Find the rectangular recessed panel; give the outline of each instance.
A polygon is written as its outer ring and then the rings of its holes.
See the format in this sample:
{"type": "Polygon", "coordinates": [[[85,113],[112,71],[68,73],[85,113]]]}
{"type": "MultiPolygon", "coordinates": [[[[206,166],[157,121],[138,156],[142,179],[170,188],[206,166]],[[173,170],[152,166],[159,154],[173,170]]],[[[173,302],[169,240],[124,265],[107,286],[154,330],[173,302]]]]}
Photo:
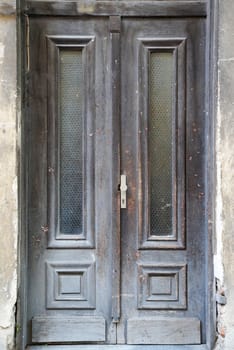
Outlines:
{"type": "Polygon", "coordinates": [[[83,127],[82,104],[83,73],[82,60],[82,52],[75,50],[60,50],[60,81],[59,79],[60,115],[59,126],[60,132],[60,209],[60,231],[64,234],[82,234],[82,221],[83,211],[82,207],[83,197],[83,167],[82,162],[83,146],[82,137],[83,127]]]}
{"type": "Polygon", "coordinates": [[[46,303],[47,309],[95,309],[96,300],[95,299],[95,286],[96,282],[95,273],[95,263],[91,262],[83,263],[73,262],[75,263],[67,262],[47,262],[46,266],[47,282],[47,294],[46,303]]]}
{"type": "Polygon", "coordinates": [[[32,342],[37,343],[47,343],[70,342],[101,342],[105,341],[106,337],[105,332],[105,319],[101,317],[89,316],[83,316],[78,317],[71,317],[67,318],[63,317],[37,317],[33,318],[32,323],[32,342]]]}
{"type": "Polygon", "coordinates": [[[61,273],[59,277],[59,294],[62,295],[72,295],[77,296],[81,294],[81,284],[82,274],[72,273],[61,273]]]}
{"type": "Polygon", "coordinates": [[[172,284],[172,280],[173,276],[167,275],[169,276],[160,275],[158,276],[152,276],[150,280],[150,284],[149,289],[151,295],[171,295],[172,284]]]}
{"type": "Polygon", "coordinates": [[[186,88],[186,38],[140,38],[139,53],[139,65],[138,72],[139,94],[138,100],[139,104],[139,151],[141,151],[139,180],[142,185],[140,188],[142,199],[138,207],[140,220],[139,225],[139,239],[140,249],[185,249],[185,163],[185,136],[186,110],[185,106],[186,88]]]}
{"type": "Polygon", "coordinates": [[[150,52],[149,81],[149,163],[150,185],[150,221],[151,235],[171,235],[173,223],[172,212],[173,201],[172,170],[172,148],[173,144],[172,133],[172,126],[173,122],[172,115],[173,89],[174,76],[173,69],[173,53],[165,51],[163,52],[155,52],[150,52]]]}
{"type": "Polygon", "coordinates": [[[166,318],[160,318],[134,319],[128,320],[127,327],[127,344],[158,344],[162,345],[177,344],[201,344],[200,327],[200,321],[195,318],[174,318],[170,317],[166,318]]]}
{"type": "Polygon", "coordinates": [[[187,267],[185,264],[177,265],[144,265],[138,264],[138,309],[159,309],[166,310],[187,309],[187,267]]]}

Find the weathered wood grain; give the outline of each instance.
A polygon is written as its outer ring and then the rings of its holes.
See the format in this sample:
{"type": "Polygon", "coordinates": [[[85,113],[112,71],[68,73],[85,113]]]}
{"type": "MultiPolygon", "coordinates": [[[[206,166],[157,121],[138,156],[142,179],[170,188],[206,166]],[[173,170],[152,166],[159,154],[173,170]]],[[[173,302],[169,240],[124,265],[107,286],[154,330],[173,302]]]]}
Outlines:
{"type": "MultiPolygon", "coordinates": [[[[190,323],[186,320],[192,315],[199,317],[202,323],[202,342],[206,340],[205,328],[206,268],[206,240],[203,185],[205,164],[204,159],[206,131],[204,125],[205,20],[196,16],[206,16],[206,6],[204,2],[191,1],[173,2],[164,1],[160,4],[151,2],[139,3],[118,3],[100,2],[89,7],[81,7],[80,3],[66,2],[32,2],[30,22],[31,48],[31,72],[29,114],[30,118],[29,155],[29,245],[30,249],[28,278],[29,292],[28,325],[33,316],[33,342],[82,342],[105,341],[109,344],[126,342],[126,326],[128,318],[128,342],[157,343],[166,344],[165,341],[179,344],[200,342],[199,320],[190,323]],[[181,120],[187,136],[182,142],[186,154],[181,161],[186,162],[186,249],[172,250],[170,246],[160,250],[156,247],[142,250],[139,244],[139,232],[141,217],[140,206],[142,199],[139,189],[142,180],[138,175],[143,164],[139,149],[139,136],[142,131],[138,118],[140,114],[139,94],[147,102],[143,90],[139,88],[139,52],[136,43],[141,38],[156,38],[160,40],[167,38],[187,38],[186,60],[180,60],[186,73],[186,104],[186,121],[181,120]],[[54,61],[48,53],[48,37],[54,38],[59,35],[66,39],[84,35],[95,36],[95,69],[86,71],[89,83],[86,93],[93,98],[89,106],[89,113],[93,119],[87,137],[94,138],[95,186],[94,200],[96,249],[84,249],[75,245],[51,247],[47,248],[46,224],[48,224],[47,196],[48,160],[48,139],[54,136],[48,132],[49,122],[49,104],[54,95],[49,88],[57,73],[49,74],[48,65],[53,66],[54,61]],[[96,311],[79,310],[79,321],[71,323],[78,310],[55,309],[46,311],[45,261],[85,261],[92,256],[96,263],[96,311]],[[181,287],[189,307],[178,311],[176,306],[173,311],[176,318],[180,317],[180,325],[174,320],[173,326],[168,319],[155,322],[154,317],[171,311],[161,310],[156,306],[150,310],[139,310],[137,303],[141,290],[138,283],[142,276],[137,273],[137,262],[152,266],[168,266],[173,268],[184,264],[188,264],[188,274],[181,287]],[[120,233],[120,222],[118,185],[120,170],[128,176],[128,201],[127,210],[122,212],[122,224],[120,233]],[[87,312],[91,313],[90,320],[102,314],[106,320],[106,337],[100,334],[101,325],[95,325],[92,334],[92,323],[86,323],[87,312]],[[118,13],[128,16],[122,19],[122,30],[120,35],[120,20],[118,13]],[[77,325],[81,324],[82,335],[76,333],[77,325]],[[51,314],[48,319],[36,315],[51,314]],[[146,318],[154,319],[152,323],[147,324],[146,318]],[[114,15],[110,21],[103,16],[114,15]],[[175,333],[168,338],[166,331],[175,333]],[[123,145],[120,152],[120,140],[123,145]],[[43,13],[45,17],[36,16],[43,13]],[[162,334],[156,338],[157,333],[162,334]]],[[[79,345],[73,349],[140,349],[138,345],[94,346],[79,345]]],[[[171,349],[178,350],[206,349],[204,345],[187,347],[180,345],[171,349]]],[[[165,347],[153,345],[143,348],[170,350],[169,346],[165,347]]],[[[90,67],[92,51],[86,60],[90,67]]],[[[29,329],[28,344],[32,343],[29,329]]],[[[55,349],[69,349],[66,345],[55,349]]],[[[38,350],[36,346],[27,349],[38,350]]]]}
{"type": "MultiPolygon", "coordinates": [[[[126,321],[131,318],[149,318],[172,313],[171,309],[159,311],[160,303],[154,305],[151,310],[138,310],[137,303],[141,298],[143,284],[141,281],[145,276],[137,272],[137,263],[155,268],[158,263],[164,270],[164,266],[174,269],[182,264],[187,264],[187,275],[179,288],[185,297],[183,301],[188,307],[183,310],[177,310],[177,305],[173,311],[174,316],[185,318],[195,316],[199,318],[202,323],[202,342],[205,342],[205,317],[206,263],[206,234],[204,222],[204,196],[199,194],[203,184],[205,163],[202,154],[205,150],[204,146],[205,130],[203,126],[204,118],[204,90],[205,48],[204,44],[205,30],[205,22],[203,18],[199,19],[193,18],[186,19],[181,18],[165,19],[142,18],[138,19],[124,18],[122,27],[121,66],[121,94],[122,98],[121,113],[121,123],[122,141],[121,164],[128,178],[128,212],[122,212],[122,222],[121,233],[122,285],[121,320],[118,326],[118,336],[124,343],[126,321]],[[138,43],[145,38],[162,40],[166,38],[172,40],[178,38],[186,38],[186,59],[182,61],[184,66],[177,72],[181,80],[185,79],[185,87],[180,91],[185,95],[185,117],[182,112],[179,118],[181,122],[176,126],[185,129],[187,136],[181,139],[182,159],[178,159],[178,166],[182,168],[185,161],[186,165],[185,179],[186,199],[186,225],[185,229],[186,239],[185,249],[173,249],[169,247],[160,250],[156,245],[150,249],[141,249],[137,236],[140,232],[144,218],[142,207],[142,194],[145,190],[145,177],[141,177],[141,170],[145,165],[140,149],[140,136],[144,132],[141,121],[144,111],[138,101],[145,98],[140,88],[140,79],[139,70],[140,64],[138,43]],[[184,77],[183,69],[187,75],[184,77]]],[[[163,300],[172,299],[172,295],[168,294],[163,300]]],[[[145,294],[150,297],[150,285],[145,294]]],[[[163,294],[158,293],[158,298],[163,294]]],[[[148,237],[151,232],[147,231],[148,237]]],[[[146,205],[144,210],[148,211],[146,205]]],[[[165,241],[169,238],[165,237],[165,241]]]]}
{"type": "Polygon", "coordinates": [[[113,322],[118,322],[120,317],[120,307],[121,299],[120,280],[121,276],[120,255],[121,246],[120,237],[120,194],[118,190],[118,186],[120,179],[120,102],[120,42],[121,20],[120,16],[110,16],[110,26],[111,48],[111,65],[112,105],[112,140],[113,158],[111,168],[112,166],[112,186],[113,196],[112,203],[113,207],[112,212],[112,316],[113,322]]]}
{"type": "Polygon", "coordinates": [[[164,2],[146,1],[139,2],[135,1],[112,1],[82,2],[76,2],[72,1],[68,2],[54,1],[26,1],[25,13],[33,15],[70,16],[109,16],[113,15],[130,16],[134,16],[138,15],[142,17],[148,16],[155,17],[176,17],[180,16],[184,17],[188,16],[192,17],[201,16],[205,16],[207,13],[207,7],[206,2],[202,1],[162,1],[164,2]]]}
{"type": "Polygon", "coordinates": [[[194,344],[200,344],[201,340],[200,331],[200,320],[193,318],[157,318],[142,319],[132,319],[128,320],[127,333],[127,340],[128,344],[194,344]]]}
{"type": "MultiPolygon", "coordinates": [[[[28,309],[27,316],[27,336],[26,343],[31,345],[31,321],[33,317],[33,342],[62,341],[66,342],[79,341],[79,336],[75,334],[77,328],[76,323],[62,327],[61,319],[68,320],[75,316],[84,317],[84,323],[81,337],[82,341],[110,341],[112,331],[114,327],[111,320],[112,292],[111,288],[112,278],[112,240],[111,236],[112,178],[112,138],[110,113],[111,107],[110,88],[111,84],[110,79],[110,47],[109,22],[107,18],[85,19],[56,18],[50,19],[46,18],[30,17],[30,24],[30,79],[28,103],[28,115],[30,132],[27,133],[28,143],[28,184],[29,188],[27,202],[29,212],[28,233],[28,263],[27,280],[28,292],[27,303],[28,309]],[[83,133],[88,145],[87,150],[92,148],[94,152],[88,152],[84,161],[90,170],[95,168],[95,175],[85,177],[89,184],[85,191],[85,195],[90,205],[85,207],[86,212],[95,223],[95,227],[88,226],[88,233],[96,238],[95,243],[95,248],[82,247],[78,240],[63,236],[60,245],[54,243],[48,247],[48,236],[53,228],[50,224],[53,218],[47,204],[49,193],[48,179],[54,175],[55,164],[50,164],[54,157],[48,156],[48,152],[54,152],[55,146],[52,142],[56,132],[51,129],[51,119],[58,120],[56,90],[55,80],[60,78],[56,73],[56,58],[59,53],[56,48],[53,56],[54,45],[49,45],[49,37],[59,41],[58,46],[67,41],[68,45],[61,50],[77,50],[76,45],[80,45],[78,38],[96,38],[90,43],[96,50],[88,50],[84,56],[84,63],[85,115],[87,123],[87,130],[83,133]],[[87,290],[85,283],[81,284],[79,293],[79,276],[85,281],[85,273],[75,272],[73,268],[65,269],[75,263],[79,265],[85,264],[89,261],[95,262],[94,273],[86,280],[95,295],[95,308],[91,310],[79,308],[67,308],[67,304],[72,305],[75,298],[84,298],[87,290]],[[103,316],[107,323],[106,336],[89,338],[89,330],[92,326],[85,321],[87,314],[92,318],[103,316]],[[46,262],[52,264],[57,263],[61,264],[60,274],[62,281],[57,289],[58,293],[54,293],[53,281],[48,282],[46,271],[46,262]],[[37,317],[45,314],[49,317],[54,317],[51,327],[51,333],[44,338],[39,336],[36,329],[41,323],[36,322],[37,317]],[[58,302],[51,307],[48,303],[48,295],[58,302]],[[76,297],[72,290],[72,283],[76,283],[76,297]],[[65,284],[66,279],[66,293],[61,286],[65,284]],[[55,332],[56,328],[58,336],[55,340],[55,332]],[[59,321],[56,327],[56,317],[59,321]],[[95,212],[91,210],[94,206],[95,212]],[[94,197],[91,193],[95,192],[94,197]]],[[[45,321],[45,328],[49,325],[49,321],[45,321]]],[[[57,277],[55,272],[55,281],[57,277]]]]}
{"type": "MultiPolygon", "coordinates": [[[[142,345],[73,345],[72,350],[142,350],[142,345]]],[[[172,345],[174,346],[169,345],[165,346],[166,345],[144,345],[144,350],[208,350],[207,346],[203,344],[204,345],[172,345]]],[[[50,345],[42,346],[44,345],[40,346],[29,346],[25,349],[28,350],[70,350],[72,346],[68,345],[50,345]]]]}
{"type": "Polygon", "coordinates": [[[77,342],[94,341],[96,342],[105,341],[105,322],[104,318],[100,317],[95,317],[92,316],[88,317],[72,317],[68,318],[48,317],[35,317],[32,321],[32,343],[47,343],[70,342],[77,342]]]}

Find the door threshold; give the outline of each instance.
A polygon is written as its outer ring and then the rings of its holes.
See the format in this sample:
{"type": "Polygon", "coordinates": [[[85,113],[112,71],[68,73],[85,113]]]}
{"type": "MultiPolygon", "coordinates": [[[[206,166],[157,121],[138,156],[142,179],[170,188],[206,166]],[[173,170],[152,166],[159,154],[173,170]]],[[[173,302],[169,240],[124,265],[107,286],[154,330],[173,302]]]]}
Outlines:
{"type": "Polygon", "coordinates": [[[196,350],[208,350],[208,349],[207,345],[203,344],[199,345],[124,345],[126,344],[120,345],[102,345],[98,344],[100,345],[35,345],[29,346],[25,349],[28,350],[81,350],[142,350],[196,350]]]}

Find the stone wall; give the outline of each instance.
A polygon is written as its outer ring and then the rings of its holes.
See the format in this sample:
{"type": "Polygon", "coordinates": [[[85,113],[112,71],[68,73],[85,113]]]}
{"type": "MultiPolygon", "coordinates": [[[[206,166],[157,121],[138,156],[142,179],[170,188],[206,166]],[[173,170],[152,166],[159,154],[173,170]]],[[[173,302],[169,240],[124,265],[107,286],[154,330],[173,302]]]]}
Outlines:
{"type": "Polygon", "coordinates": [[[17,173],[16,150],[17,137],[16,112],[16,27],[15,6],[14,2],[0,1],[0,350],[13,349],[14,345],[14,333],[15,313],[17,274],[17,208],[17,173]]]}

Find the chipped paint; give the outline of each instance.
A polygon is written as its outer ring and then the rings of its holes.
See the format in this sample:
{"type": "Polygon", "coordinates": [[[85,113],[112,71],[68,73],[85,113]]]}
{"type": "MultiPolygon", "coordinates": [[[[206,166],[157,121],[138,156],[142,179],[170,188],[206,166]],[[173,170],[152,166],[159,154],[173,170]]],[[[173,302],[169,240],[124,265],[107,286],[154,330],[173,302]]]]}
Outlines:
{"type": "Polygon", "coordinates": [[[222,217],[223,213],[222,192],[222,165],[221,161],[222,155],[222,143],[220,131],[221,123],[220,102],[219,104],[220,98],[220,89],[219,87],[218,92],[219,99],[218,97],[217,116],[216,141],[216,181],[216,216],[215,214],[216,220],[215,226],[216,236],[216,251],[214,257],[214,273],[216,278],[223,283],[224,274],[222,257],[223,251],[223,244],[222,240],[223,230],[223,226],[222,217]]]}
{"type": "MultiPolygon", "coordinates": [[[[4,44],[0,42],[0,64],[2,64],[4,57],[5,48],[4,44]]],[[[3,80],[0,82],[2,83],[5,81],[3,80]]]]}
{"type": "Polygon", "coordinates": [[[0,1],[0,16],[8,16],[15,15],[16,11],[16,2],[12,0],[9,0],[4,2],[0,1]]]}
{"type": "Polygon", "coordinates": [[[77,12],[81,14],[92,14],[95,10],[95,2],[91,1],[87,1],[83,2],[77,3],[77,12]]]}

